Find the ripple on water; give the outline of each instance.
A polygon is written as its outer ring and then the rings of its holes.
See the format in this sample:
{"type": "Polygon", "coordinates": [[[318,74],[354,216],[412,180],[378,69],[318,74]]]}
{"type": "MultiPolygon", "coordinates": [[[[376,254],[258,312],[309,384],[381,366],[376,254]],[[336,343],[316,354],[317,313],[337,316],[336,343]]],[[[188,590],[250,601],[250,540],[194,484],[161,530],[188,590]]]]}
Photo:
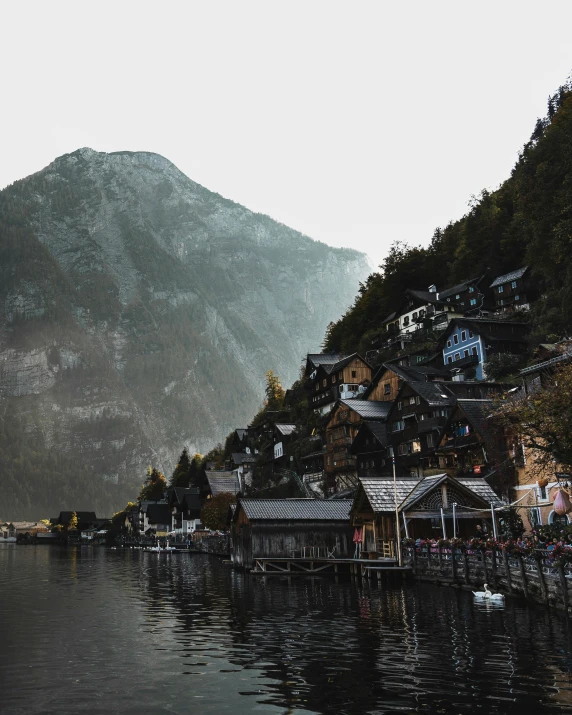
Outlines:
{"type": "Polygon", "coordinates": [[[63,715],[81,713],[186,713],[197,707],[203,713],[368,713],[423,712],[482,713],[572,712],[572,651],[569,624],[555,613],[510,602],[502,609],[474,603],[471,595],[431,586],[386,589],[324,579],[253,578],[233,571],[218,560],[196,555],[171,559],[139,551],[106,551],[102,549],[63,549],[41,546],[0,549],[0,571],[3,585],[0,612],[3,657],[0,666],[3,715],[63,715]]]}

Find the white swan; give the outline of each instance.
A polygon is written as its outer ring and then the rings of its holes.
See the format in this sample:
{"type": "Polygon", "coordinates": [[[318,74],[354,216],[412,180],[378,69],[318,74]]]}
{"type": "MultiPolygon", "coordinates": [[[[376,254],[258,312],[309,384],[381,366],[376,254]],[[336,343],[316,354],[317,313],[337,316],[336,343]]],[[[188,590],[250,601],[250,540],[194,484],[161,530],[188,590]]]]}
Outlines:
{"type": "Polygon", "coordinates": [[[493,594],[488,588],[488,584],[484,584],[485,592],[473,592],[474,596],[478,599],[488,600],[498,602],[504,602],[504,595],[497,593],[493,594]]]}

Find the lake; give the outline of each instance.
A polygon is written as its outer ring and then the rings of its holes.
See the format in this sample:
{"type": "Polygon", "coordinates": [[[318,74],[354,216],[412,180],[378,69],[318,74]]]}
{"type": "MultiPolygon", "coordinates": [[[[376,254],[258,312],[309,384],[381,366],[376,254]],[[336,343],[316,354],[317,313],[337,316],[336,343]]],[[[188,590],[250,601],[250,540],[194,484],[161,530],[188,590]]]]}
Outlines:
{"type": "Polygon", "coordinates": [[[236,572],[213,556],[180,554],[168,556],[132,550],[107,550],[103,548],[1,545],[0,550],[0,712],[4,715],[130,714],[247,713],[541,713],[572,712],[572,631],[568,620],[553,611],[508,599],[505,608],[475,604],[470,593],[425,584],[380,586],[329,577],[250,576],[236,572]]]}

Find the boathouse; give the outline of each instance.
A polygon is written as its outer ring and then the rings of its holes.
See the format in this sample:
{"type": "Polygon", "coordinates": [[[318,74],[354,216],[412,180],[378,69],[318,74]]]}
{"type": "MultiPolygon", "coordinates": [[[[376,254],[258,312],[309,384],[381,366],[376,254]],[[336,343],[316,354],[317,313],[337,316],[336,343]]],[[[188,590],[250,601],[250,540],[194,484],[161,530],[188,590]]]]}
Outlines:
{"type": "Polygon", "coordinates": [[[401,537],[441,539],[456,537],[467,539],[475,535],[477,525],[486,526],[490,534],[494,533],[491,508],[502,506],[503,502],[481,477],[456,479],[444,473],[419,479],[410,477],[394,480],[389,477],[377,477],[361,478],[351,510],[351,525],[362,530],[362,555],[371,558],[396,556],[396,503],[401,537]]]}
{"type": "Polygon", "coordinates": [[[233,514],[231,526],[231,554],[234,566],[252,569],[256,558],[292,558],[306,556],[318,558],[350,558],[354,548],[349,514],[352,501],[348,499],[323,500],[302,498],[286,499],[258,499],[240,498],[233,514]]]}

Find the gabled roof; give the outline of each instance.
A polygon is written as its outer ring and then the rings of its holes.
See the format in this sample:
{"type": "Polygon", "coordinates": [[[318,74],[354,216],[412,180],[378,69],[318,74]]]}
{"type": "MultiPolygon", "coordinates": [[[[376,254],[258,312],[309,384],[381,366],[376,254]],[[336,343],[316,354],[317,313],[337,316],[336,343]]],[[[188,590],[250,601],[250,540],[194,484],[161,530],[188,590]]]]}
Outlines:
{"type": "Polygon", "coordinates": [[[200,490],[197,488],[187,487],[189,488],[181,487],[171,487],[168,491],[169,502],[172,503],[175,501],[182,505],[183,501],[187,494],[194,494],[198,495],[200,490]]]}
{"type": "Polygon", "coordinates": [[[373,420],[385,420],[389,414],[392,404],[390,401],[371,401],[355,398],[349,400],[341,399],[336,403],[344,406],[356,412],[362,419],[373,420]]]}
{"type": "Polygon", "coordinates": [[[296,425],[294,424],[276,423],[275,426],[278,432],[284,436],[288,436],[292,434],[292,433],[296,431],[296,425]]]}
{"type": "Polygon", "coordinates": [[[232,453],[231,457],[234,464],[247,464],[256,462],[256,458],[254,455],[246,453],[232,453]]]}
{"type": "Polygon", "coordinates": [[[512,281],[516,280],[522,277],[528,270],[529,266],[525,266],[515,270],[506,274],[497,277],[490,286],[492,288],[503,284],[512,281]]]}
{"type": "Polygon", "coordinates": [[[332,365],[338,362],[344,358],[346,354],[336,353],[323,353],[321,354],[307,354],[306,367],[306,372],[307,374],[321,366],[332,365]]]}
{"type": "Polygon", "coordinates": [[[319,365],[319,369],[326,373],[328,375],[343,369],[347,365],[351,363],[354,359],[358,359],[362,361],[366,366],[371,367],[367,361],[360,355],[357,352],[347,356],[343,356],[339,361],[328,363],[319,365]]]}
{"type": "Polygon", "coordinates": [[[378,384],[383,375],[389,370],[406,383],[426,381],[430,376],[441,377],[450,377],[450,371],[443,368],[439,368],[428,365],[418,365],[405,367],[393,364],[393,362],[389,361],[384,363],[378,368],[373,376],[370,384],[362,396],[366,400],[378,384]]]}
{"type": "Polygon", "coordinates": [[[249,520],[294,521],[292,520],[313,521],[349,521],[349,514],[352,503],[350,499],[331,500],[309,499],[298,498],[294,499],[247,499],[239,499],[239,505],[249,520]]]}
{"type": "Polygon", "coordinates": [[[472,285],[478,285],[484,276],[479,276],[481,277],[472,278],[465,281],[452,287],[439,292],[438,295],[440,300],[445,299],[465,290],[472,285]]]}
{"type": "Polygon", "coordinates": [[[464,413],[470,425],[482,436],[486,436],[489,431],[489,423],[487,420],[494,407],[494,401],[485,399],[469,399],[457,398],[457,407],[464,413]]]}
{"type": "MultiPolygon", "coordinates": [[[[382,512],[395,510],[394,481],[392,477],[364,477],[359,479],[360,484],[374,512],[382,512]]],[[[395,481],[397,493],[397,503],[398,505],[408,496],[420,480],[416,478],[399,478],[395,481]]],[[[356,501],[359,495],[360,488],[356,495],[356,501]]]]}
{"type": "Polygon", "coordinates": [[[171,524],[171,512],[168,504],[162,503],[149,503],[146,512],[148,521],[152,524],[171,524]]]}
{"type": "Polygon", "coordinates": [[[423,497],[427,493],[447,479],[447,474],[441,474],[439,475],[429,476],[422,479],[412,490],[399,506],[399,510],[403,511],[409,508],[423,497]]]}
{"type": "Polygon", "coordinates": [[[439,294],[436,292],[415,290],[411,289],[407,289],[405,292],[410,295],[417,300],[422,303],[426,303],[433,304],[439,302],[439,294]]]}
{"type": "Polygon", "coordinates": [[[431,406],[450,406],[456,404],[456,398],[448,389],[438,382],[426,382],[412,381],[407,384],[424,400],[431,406]]]}
{"type": "Polygon", "coordinates": [[[382,422],[365,420],[360,425],[359,431],[364,430],[369,431],[378,443],[382,446],[386,446],[389,444],[387,436],[387,426],[382,422]]]}
{"type": "Polygon", "coordinates": [[[500,320],[477,318],[454,318],[448,325],[446,329],[438,338],[441,343],[458,327],[464,327],[468,328],[478,335],[492,342],[499,341],[526,342],[526,335],[530,329],[530,325],[524,322],[500,320]]]}
{"type": "Polygon", "coordinates": [[[230,493],[236,495],[240,489],[237,475],[235,473],[227,471],[219,471],[211,470],[206,472],[206,474],[212,496],[216,496],[221,493],[230,493]]]}

